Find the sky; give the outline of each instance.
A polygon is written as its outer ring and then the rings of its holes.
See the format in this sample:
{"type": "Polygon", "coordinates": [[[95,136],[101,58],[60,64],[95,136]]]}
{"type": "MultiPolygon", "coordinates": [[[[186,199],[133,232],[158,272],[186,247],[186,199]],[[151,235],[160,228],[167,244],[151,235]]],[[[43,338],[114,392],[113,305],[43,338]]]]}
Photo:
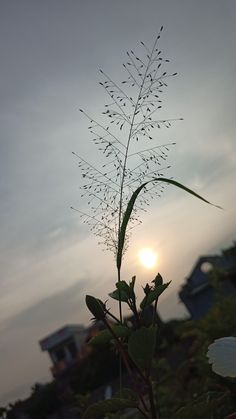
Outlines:
{"type": "MultiPolygon", "coordinates": [[[[235,203],[236,161],[235,79],[236,61],[235,49],[236,35],[235,27],[236,5],[235,0],[176,0],[99,0],[51,0],[47,1],[25,0],[0,0],[0,113],[1,128],[0,145],[0,261],[1,265],[0,286],[0,404],[28,394],[33,383],[50,380],[48,356],[40,351],[38,340],[66,324],[77,323],[88,325],[90,317],[84,302],[85,294],[92,294],[103,299],[113,289],[116,278],[114,259],[111,253],[104,251],[77,213],[71,210],[70,206],[87,209],[80,198],[81,175],[72,151],[79,153],[94,164],[100,162],[97,149],[91,141],[87,128],[88,122],[79,111],[81,107],[97,118],[102,111],[107,98],[99,83],[99,69],[106,71],[113,80],[121,80],[126,50],[139,48],[139,40],[151,45],[160,27],[165,26],[159,43],[171,62],[168,68],[179,73],[170,83],[164,99],[163,111],[166,118],[184,117],[183,121],[176,123],[168,132],[168,139],[177,143],[169,155],[172,176],[212,202],[222,206],[223,210],[207,205],[170,186],[166,190],[161,199],[153,200],[139,227],[135,228],[123,266],[123,278],[129,279],[136,273],[139,296],[144,282],[153,279],[157,269],[171,285],[160,300],[159,310],[163,319],[188,315],[178,299],[178,291],[200,255],[218,253],[236,238],[236,207],[235,203]],[[138,261],[138,251],[146,245],[158,253],[158,265],[154,270],[146,271],[138,261]]],[[[159,130],[156,136],[157,145],[167,139],[165,131],[159,130]]]]}

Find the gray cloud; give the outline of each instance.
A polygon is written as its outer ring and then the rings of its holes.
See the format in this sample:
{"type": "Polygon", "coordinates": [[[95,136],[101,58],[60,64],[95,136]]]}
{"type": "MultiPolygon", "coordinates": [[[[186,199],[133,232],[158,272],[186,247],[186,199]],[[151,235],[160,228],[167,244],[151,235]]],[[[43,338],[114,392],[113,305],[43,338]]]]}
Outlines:
{"type": "Polygon", "coordinates": [[[78,323],[81,309],[81,302],[84,306],[84,296],[86,285],[88,282],[87,278],[77,282],[63,291],[58,292],[39,301],[35,304],[11,318],[6,322],[5,327],[11,329],[19,329],[38,328],[38,327],[42,328],[42,325],[47,325],[48,321],[60,324],[64,321],[67,322],[71,318],[75,318],[78,314],[78,323]]]}

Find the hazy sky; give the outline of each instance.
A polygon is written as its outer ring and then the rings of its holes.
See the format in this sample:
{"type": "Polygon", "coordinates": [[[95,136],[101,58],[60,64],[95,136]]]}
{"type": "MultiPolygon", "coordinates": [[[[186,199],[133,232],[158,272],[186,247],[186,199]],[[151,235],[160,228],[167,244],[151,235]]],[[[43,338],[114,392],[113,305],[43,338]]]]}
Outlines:
{"type": "MultiPolygon", "coordinates": [[[[159,265],[157,269],[172,285],[160,302],[160,313],[165,318],[186,314],[183,308],[178,302],[177,291],[198,257],[202,254],[216,252],[229,245],[236,237],[235,183],[236,179],[236,123],[235,114],[236,32],[235,27],[236,1],[204,0],[199,1],[183,0],[109,0],[47,0],[0,0],[0,114],[1,126],[0,149],[0,225],[1,229],[0,254],[1,265],[0,288],[0,403],[10,399],[4,394],[10,392],[13,398],[20,395],[35,382],[49,379],[47,356],[39,351],[38,340],[66,323],[88,323],[90,317],[85,308],[84,297],[87,292],[103,298],[111,290],[116,279],[112,254],[103,252],[85,225],[81,224],[78,214],[70,210],[70,205],[84,207],[80,200],[80,174],[71,152],[75,151],[96,163],[97,153],[86,129],[87,123],[78,110],[81,106],[95,116],[102,110],[107,99],[99,84],[98,69],[102,68],[115,80],[120,80],[126,49],[135,49],[141,39],[150,45],[161,25],[165,25],[160,44],[171,62],[169,68],[180,75],[171,81],[163,103],[166,118],[183,117],[184,121],[176,124],[168,131],[169,139],[178,143],[170,154],[171,173],[176,179],[191,187],[211,201],[224,207],[224,211],[208,206],[169,186],[162,198],[153,202],[140,227],[134,232],[123,270],[125,279],[136,273],[139,287],[152,278],[156,271],[147,272],[139,265],[137,255],[140,248],[151,245],[159,255],[159,265]]],[[[166,133],[162,130],[157,133],[157,144],[166,140],[166,133]]]]}

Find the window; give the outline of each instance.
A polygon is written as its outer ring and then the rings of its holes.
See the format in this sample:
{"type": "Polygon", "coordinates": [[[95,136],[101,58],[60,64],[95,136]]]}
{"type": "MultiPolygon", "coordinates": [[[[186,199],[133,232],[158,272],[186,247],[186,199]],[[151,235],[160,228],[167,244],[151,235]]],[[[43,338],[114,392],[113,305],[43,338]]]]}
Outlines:
{"type": "Polygon", "coordinates": [[[65,353],[63,348],[59,348],[55,350],[55,354],[58,362],[59,361],[66,359],[65,358],[65,353]]]}
{"type": "Polygon", "coordinates": [[[77,354],[77,348],[74,341],[70,341],[67,346],[67,348],[70,353],[72,358],[75,358],[77,354]]]}

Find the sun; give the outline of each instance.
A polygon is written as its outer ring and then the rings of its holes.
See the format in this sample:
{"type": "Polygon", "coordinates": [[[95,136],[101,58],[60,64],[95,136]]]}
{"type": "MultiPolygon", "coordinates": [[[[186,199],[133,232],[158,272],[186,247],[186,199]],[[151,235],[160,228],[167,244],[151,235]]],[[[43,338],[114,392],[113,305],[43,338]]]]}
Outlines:
{"type": "Polygon", "coordinates": [[[139,258],[140,262],[145,268],[150,269],[151,269],[156,265],[157,261],[157,255],[152,249],[148,248],[144,248],[139,251],[139,258]]]}

